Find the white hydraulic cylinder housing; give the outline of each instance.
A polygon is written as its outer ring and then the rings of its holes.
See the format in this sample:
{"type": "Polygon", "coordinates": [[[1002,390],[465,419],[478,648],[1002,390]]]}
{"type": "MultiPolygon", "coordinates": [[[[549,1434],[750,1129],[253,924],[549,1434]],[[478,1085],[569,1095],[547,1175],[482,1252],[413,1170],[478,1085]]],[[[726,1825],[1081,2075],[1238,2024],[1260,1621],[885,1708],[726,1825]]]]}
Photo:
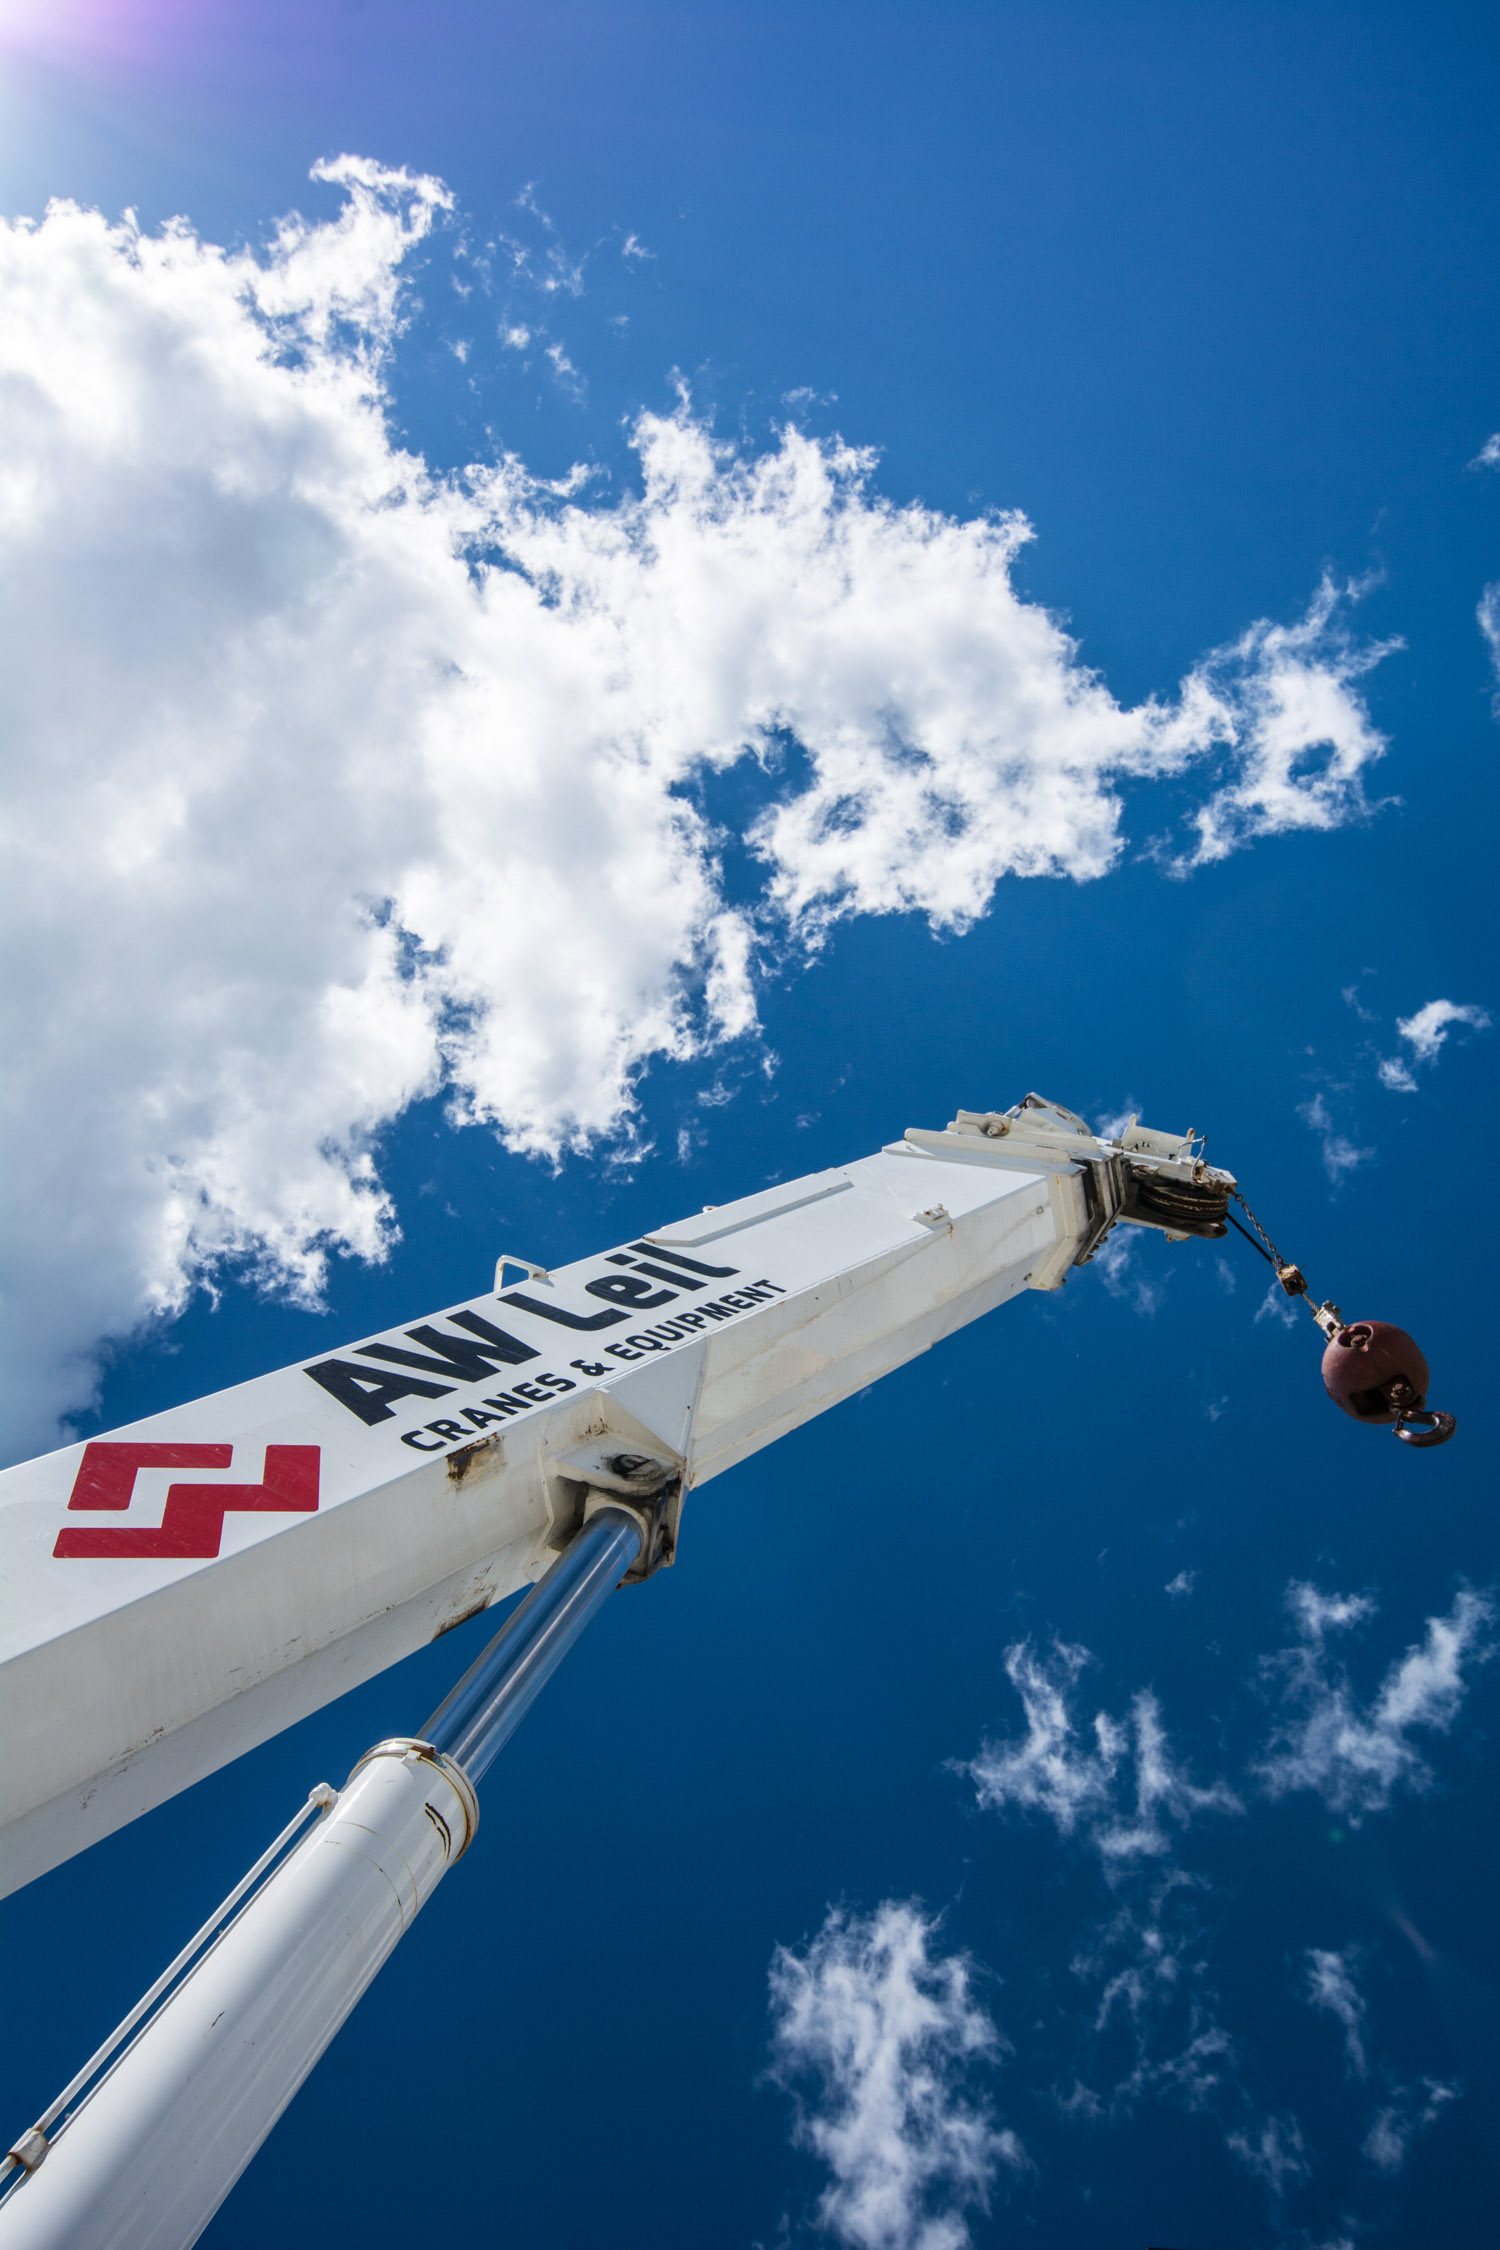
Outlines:
{"type": "Polygon", "coordinates": [[[0,2250],[190,2250],[372,1978],[478,1827],[475,1786],[579,1634],[628,1572],[649,1559],[660,1494],[632,1503],[594,1492],[583,1525],[416,1738],[384,1741],[366,1754],[338,1797],[324,1786],[104,2046],[0,2164],[0,2250]],[[318,1828],[302,1827],[313,1809],[327,1809],[318,1828]]]}
{"type": "Polygon", "coordinates": [[[873,1154],[684,1218],[555,1271],[503,1258],[492,1290],[440,1313],[20,1465],[0,1476],[0,1895],[18,1887],[540,1575],[582,1522],[586,1493],[671,1489],[635,1576],[673,1559],[683,1495],[1025,1289],[1056,1289],[1120,1219],[1185,1234],[1222,1235],[1231,1176],[1206,1165],[1192,1137],[1138,1129],[1102,1141],[1074,1114],[1033,1094],[1007,1112],[961,1110],[942,1131],[914,1128],[873,1154]]]}
{"type": "Polygon", "coordinates": [[[362,1761],[335,1802],[202,1957],[70,2118],[55,2150],[0,2205],[0,2241],[6,2250],[185,2250],[199,2235],[401,1936],[471,1837],[478,1816],[474,1794],[462,1772],[423,1744],[401,1741],[381,1744],[362,1761]]]}

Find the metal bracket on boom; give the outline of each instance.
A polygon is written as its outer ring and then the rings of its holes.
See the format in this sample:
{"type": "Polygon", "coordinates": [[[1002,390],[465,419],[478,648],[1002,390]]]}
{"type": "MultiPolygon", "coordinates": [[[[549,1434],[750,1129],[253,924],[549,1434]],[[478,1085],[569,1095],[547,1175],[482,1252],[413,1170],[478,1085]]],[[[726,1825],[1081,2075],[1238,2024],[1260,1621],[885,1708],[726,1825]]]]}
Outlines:
{"type": "Polygon", "coordinates": [[[497,1295],[507,1286],[506,1275],[508,1268],[513,1268],[526,1278],[548,1284],[552,1283],[552,1275],[549,1269],[514,1254],[501,1252],[495,1263],[494,1290],[497,1295]]]}
{"type": "Polygon", "coordinates": [[[675,1476],[652,1492],[628,1500],[621,1491],[591,1487],[584,1497],[583,1519],[585,1526],[603,1507],[627,1514],[638,1524],[641,1536],[641,1554],[620,1583],[629,1585],[643,1582],[659,1568],[668,1567],[675,1558],[676,1544],[675,1517],[680,1515],[681,1483],[675,1476]]]}
{"type": "Polygon", "coordinates": [[[675,1561],[683,1494],[682,1464],[669,1458],[623,1449],[617,1441],[578,1449],[553,1464],[569,1504],[567,1520],[554,1531],[553,1543],[561,1547],[604,1506],[623,1510],[637,1522],[641,1535],[641,1552],[621,1583],[637,1584],[675,1561]]]}

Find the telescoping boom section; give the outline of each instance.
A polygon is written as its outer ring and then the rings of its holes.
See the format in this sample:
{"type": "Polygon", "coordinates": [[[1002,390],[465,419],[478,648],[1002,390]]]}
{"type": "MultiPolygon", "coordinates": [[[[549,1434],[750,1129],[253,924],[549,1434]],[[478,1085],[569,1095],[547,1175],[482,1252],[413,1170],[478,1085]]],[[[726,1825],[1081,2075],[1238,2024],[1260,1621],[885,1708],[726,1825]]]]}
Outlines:
{"type": "Polygon", "coordinates": [[[0,1678],[6,1756],[0,1783],[0,1891],[16,1888],[538,1576],[569,1546],[599,1496],[653,1497],[627,1580],[673,1561],[684,1494],[1025,1289],[1054,1290],[1122,1219],[1183,1236],[1222,1234],[1231,1176],[1206,1165],[1191,1136],[1140,1130],[1106,1141],[1061,1107],[1031,1096],[1008,1112],[961,1112],[944,1130],[913,1129],[876,1153],[701,1212],[554,1271],[503,1257],[491,1291],[455,1307],[22,1465],[0,1476],[0,1557],[5,1583],[0,1678]]]}

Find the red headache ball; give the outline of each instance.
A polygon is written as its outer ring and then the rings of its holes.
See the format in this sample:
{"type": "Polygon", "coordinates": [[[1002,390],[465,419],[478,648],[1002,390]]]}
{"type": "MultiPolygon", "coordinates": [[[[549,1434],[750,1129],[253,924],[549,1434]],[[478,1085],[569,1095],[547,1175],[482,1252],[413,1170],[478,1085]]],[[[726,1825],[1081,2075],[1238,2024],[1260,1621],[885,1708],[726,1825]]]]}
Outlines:
{"type": "Polygon", "coordinates": [[[1411,1336],[1396,1326],[1377,1321],[1353,1322],[1338,1331],[1326,1347],[1322,1361],[1322,1375],[1327,1393],[1344,1412],[1363,1423],[1394,1425],[1401,1409],[1423,1409],[1430,1377],[1429,1364],[1411,1336]],[[1393,1403],[1389,1393],[1393,1383],[1409,1386],[1393,1403]]]}

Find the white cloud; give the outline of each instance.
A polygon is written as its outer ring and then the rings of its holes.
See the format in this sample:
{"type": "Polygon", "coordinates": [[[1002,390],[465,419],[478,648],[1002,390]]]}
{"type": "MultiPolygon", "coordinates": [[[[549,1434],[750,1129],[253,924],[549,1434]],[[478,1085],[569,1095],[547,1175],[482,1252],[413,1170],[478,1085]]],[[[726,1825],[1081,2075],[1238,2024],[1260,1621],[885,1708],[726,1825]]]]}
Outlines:
{"type": "Polygon", "coordinates": [[[1308,2176],[1311,2170],[1301,2129],[1295,2117],[1288,2113],[1267,2118],[1260,2127],[1237,2130],[1227,2136],[1227,2145],[1244,2167],[1260,2180],[1274,2200],[1281,2201],[1288,2191],[1308,2176]]]}
{"type": "Polygon", "coordinates": [[[1362,1706],[1343,1666],[1328,1652],[1328,1638],[1372,1617],[1376,1605],[1365,1596],[1322,1596],[1311,1586],[1293,1582],[1287,1597],[1298,1635],[1297,1645],[1263,1661],[1265,1676],[1279,1686],[1283,1710],[1268,1751],[1256,1769],[1267,1792],[1276,1797],[1301,1788],[1318,1792],[1330,1809],[1354,1819],[1385,1808],[1398,1787],[1419,1791],[1430,1785],[1431,1771],[1409,1738],[1415,1729],[1446,1733],[1459,1712],[1468,1684],[1465,1673],[1495,1653],[1487,1631],[1495,1610],[1488,1596],[1461,1588],[1447,1616],[1428,1618],[1423,1640],[1390,1665],[1374,1698],[1362,1706]]]}
{"type": "Polygon", "coordinates": [[[1114,1779],[1126,1745],[1120,1728],[1104,1713],[1097,1714],[1092,1725],[1093,1747],[1081,1745],[1071,1708],[1071,1692],[1081,1670],[1091,1660],[1087,1650],[1057,1642],[1048,1659],[1038,1659],[1029,1642],[1010,1646],[1005,1655],[1006,1670],[1021,1699],[1027,1728],[1024,1742],[987,1742],[965,1770],[975,1783],[980,1807],[997,1811],[1012,1806],[1043,1812],[1068,1837],[1082,1821],[1105,1812],[1111,1805],[1114,1779]]]}
{"type": "MultiPolygon", "coordinates": [[[[1094,1856],[1110,1909],[1074,1943],[1067,1967],[1086,1999],[1086,2011],[1056,2007],[1056,1958],[1041,1963],[1043,2030],[1054,2015],[1067,2043],[1051,2096],[1059,2114],[1116,2123],[1155,2099],[1220,2118],[1232,2154],[1280,2202],[1312,2172],[1298,2119],[1252,2094],[1256,2057],[1226,2020],[1213,1975],[1216,1886],[1193,1872],[1178,1836],[1204,1813],[1241,1813],[1241,1799],[1222,1782],[1194,1784],[1166,1743],[1159,1706],[1148,1690],[1133,1696],[1126,1720],[1081,1709],[1080,1683],[1091,1658],[1084,1648],[1059,1643],[1043,1656],[1025,1642],[1007,1650],[1007,1668],[1025,1711],[1025,1735],[987,1744],[967,1768],[982,1808],[1042,1815],[1062,1839],[1082,1842],[1094,1856]]],[[[1414,1728],[1447,1728],[1460,1708],[1466,1670],[1489,1653],[1483,1630],[1491,1611],[1486,1598],[1462,1593],[1448,1616],[1429,1620],[1422,1641],[1392,1663],[1366,1706],[1356,1698],[1326,1645],[1377,1616],[1374,1598],[1292,1582],[1285,1595],[1298,1643],[1265,1667],[1284,1702],[1272,1756],[1250,1770],[1268,1795],[1314,1786],[1336,1811],[1358,1817],[1386,1802],[1393,1787],[1422,1787],[1428,1778],[1407,1737],[1414,1728]]],[[[1415,2090],[1398,2083],[1374,2056],[1356,1946],[1307,1948],[1296,1972],[1300,2001],[1329,2015],[1340,2036],[1370,2164],[1394,2168],[1455,2090],[1424,2079],[1415,2090]]]]}
{"type": "Polygon", "coordinates": [[[1172,1599],[1185,1598],[1192,1594],[1198,1573],[1194,1570],[1184,1569],[1177,1573],[1175,1577],[1167,1583],[1164,1590],[1172,1599]]]}
{"type": "Polygon", "coordinates": [[[1090,1262],[1099,1274],[1108,1293],[1132,1304],[1135,1311],[1143,1317],[1153,1317],[1163,1301],[1165,1290],[1164,1281],[1141,1273],[1135,1268],[1143,1230],[1132,1228],[1115,1228],[1095,1251],[1090,1262]]]}
{"type": "Polygon", "coordinates": [[[1428,1003],[1408,1019],[1398,1019],[1397,1029],[1401,1037],[1411,1043],[1417,1063],[1428,1063],[1436,1060],[1453,1025],[1462,1024],[1477,1029],[1489,1029],[1491,1020],[1483,1008],[1470,1004],[1456,1004],[1444,998],[1428,1003]]]}
{"type": "Polygon", "coordinates": [[[1297,1307],[1297,1300],[1289,1297],[1279,1281],[1273,1279],[1268,1285],[1254,1316],[1254,1324],[1271,1320],[1289,1330],[1302,1326],[1297,1307]]]}
{"type": "Polygon", "coordinates": [[[972,1996],[972,1970],[964,1957],[934,1952],[937,1925],[915,1905],[888,1901],[866,1918],[833,1910],[803,1953],[778,1948],[770,1973],[776,2076],[786,2086],[815,2080],[816,2092],[800,2113],[797,2139],[824,2160],[832,2176],[817,2205],[820,2225],[854,2250],[960,2250],[970,2239],[965,2215],[986,2209],[999,2167],[1024,2168],[1028,2161],[1014,2132],[996,2127],[987,2106],[964,2090],[973,2064],[996,2055],[1000,2042],[993,2022],[972,1996]]]}
{"type": "MultiPolygon", "coordinates": [[[[1474,1004],[1457,1004],[1445,999],[1434,999],[1408,1017],[1397,1021],[1397,1032],[1412,1048],[1412,1065],[1435,1064],[1453,1026],[1462,1025],[1477,1030],[1489,1030],[1492,1019],[1484,1009],[1474,1004]]],[[[1417,1092],[1417,1082],[1405,1057],[1381,1058],[1377,1072],[1383,1084],[1393,1091],[1417,1092]]]]}
{"type": "Polygon", "coordinates": [[[1170,1849],[1169,1821],[1184,1827],[1197,1812],[1241,1812],[1240,1802],[1223,1783],[1196,1786],[1171,1754],[1156,1696],[1148,1689],[1134,1695],[1128,1724],[1098,1711],[1085,1732],[1071,1709],[1077,1680],[1089,1658],[1087,1650],[1056,1642],[1049,1658],[1038,1658],[1028,1641],[1006,1651],[1006,1670],[1021,1699],[1027,1730],[1023,1740],[988,1742],[963,1770],[973,1779],[981,1808],[998,1811],[1012,1807],[1043,1812],[1066,1837],[1082,1826],[1106,1865],[1162,1856],[1170,1849]]]}
{"type": "Polygon", "coordinates": [[[1496,682],[1491,701],[1491,707],[1496,718],[1500,720],[1500,580],[1488,584],[1483,588],[1476,610],[1476,619],[1488,650],[1491,667],[1496,682]]]}
{"type": "MultiPolygon", "coordinates": [[[[1381,751],[1356,687],[1374,652],[1352,650],[1326,587],[1298,627],[1260,625],[1197,668],[1171,701],[1120,707],[1052,616],[1014,591],[1010,568],[1030,529],[1015,515],[959,523],[876,495],[870,455],[792,433],[754,459],[717,445],[687,410],[639,422],[640,495],[591,502],[581,477],[538,485],[515,459],[445,479],[394,440],[384,385],[402,325],[402,261],[451,201],[441,184],[348,157],[319,171],[346,199],[332,222],[285,221],[264,257],[216,248],[179,221],[155,237],[68,204],[0,231],[0,541],[14,776],[5,900],[12,958],[5,1033],[14,1446],[51,1442],[56,1417],[91,1396],[93,1354],[235,1260],[312,1301],[330,1251],[380,1257],[396,1222],[376,1169],[377,1134],[418,1095],[446,1085],[456,1119],[495,1127],[513,1149],[554,1154],[628,1128],[641,1067],[753,1029],[756,949],[812,940],[838,915],[911,910],[961,930],[1007,874],[1102,876],[1123,853],[1123,790],[1172,776],[1199,795],[1197,860],[1257,835],[1357,817],[1363,767],[1381,751]],[[766,868],[763,900],[749,915],[727,906],[695,783],[787,735],[804,749],[799,785],[767,772],[752,840],[766,868]]],[[[507,247],[553,303],[582,281],[530,191],[542,248],[507,247]]]]}
{"type": "Polygon", "coordinates": [[[1333,2015],[1342,2027],[1346,2059],[1351,2074],[1362,2079],[1368,2075],[1369,2065],[1364,2039],[1365,2002],[1353,1974],[1353,1951],[1312,1948],[1307,1951],[1306,1997],[1309,2004],[1333,2015]]]}
{"type": "Polygon", "coordinates": [[[550,363],[558,383],[576,400],[581,400],[586,393],[586,386],[576,367],[561,344],[554,341],[545,348],[545,356],[550,363]]]}
{"type": "Polygon", "coordinates": [[[1320,1092],[1308,1103],[1299,1106],[1298,1115],[1320,1138],[1322,1159],[1326,1173],[1335,1186],[1340,1185],[1346,1175],[1360,1164],[1371,1160],[1376,1153],[1373,1149],[1359,1147],[1337,1128],[1324,1096],[1320,1092]]]}
{"type": "Polygon", "coordinates": [[[1243,1809],[1237,1797],[1220,1781],[1205,1788],[1192,1783],[1170,1753],[1156,1697],[1148,1690],[1138,1692],[1131,1702],[1135,1782],[1133,1804],[1123,1818],[1097,1831],[1095,1841],[1106,1859],[1128,1858],[1137,1854],[1160,1856],[1170,1849],[1167,1820],[1183,1826],[1201,1812],[1239,1813],[1243,1809]]]}
{"type": "Polygon", "coordinates": [[[1352,684],[1401,643],[1355,646],[1343,631],[1338,614],[1341,600],[1358,598],[1360,587],[1338,588],[1326,577],[1305,618],[1292,627],[1258,622],[1232,648],[1219,652],[1194,675],[1193,684],[1234,712],[1230,734],[1239,753],[1239,772],[1195,815],[1200,838],[1193,858],[1200,863],[1222,858],[1252,837],[1295,829],[1327,831],[1366,813],[1363,771],[1384,753],[1384,741],[1374,728],[1352,684]],[[1326,753],[1315,765],[1308,762],[1314,749],[1326,753]]]}
{"type": "Polygon", "coordinates": [[[1067,2106],[1091,2106],[1094,2114],[1127,2115],[1143,2096],[1168,2099],[1194,2110],[1205,2108],[1235,2079],[1238,2058],[1234,2040],[1218,2021],[1196,1909],[1204,1885],[1177,1869],[1151,1866],[1150,1879],[1081,1945],[1070,1964],[1074,1977],[1099,1988],[1090,2031],[1095,2052],[1091,2074],[1099,2077],[1110,2043],[1126,2037],[1129,2065],[1102,2097],[1078,2081],[1067,2106]]]}
{"type": "Polygon", "coordinates": [[[1198,2110],[1207,2106],[1232,2080],[1237,2061],[1235,2041],[1223,2026],[1210,2022],[1195,2030],[1179,2049],[1149,2064],[1139,2065],[1119,2094],[1123,2102],[1138,2088],[1178,2102],[1189,2109],[1198,2110]]]}
{"type": "MultiPolygon", "coordinates": [[[[773,865],[772,898],[813,928],[843,912],[922,911],[937,925],[961,928],[985,911],[1001,875],[1068,874],[1082,880],[1107,873],[1122,851],[1120,780],[1180,774],[1220,751],[1233,771],[1194,816],[1199,842],[1178,866],[1202,865],[1261,835],[1301,827],[1330,827],[1365,813],[1360,771],[1384,750],[1351,683],[1384,649],[1352,655],[1326,586],[1296,629],[1258,625],[1231,649],[1214,653],[1183,682],[1176,702],[1123,710],[1077,661],[1073,645],[1049,615],[1017,599],[1009,573],[1031,527],[1016,514],[964,524],[867,500],[838,542],[849,574],[879,600],[828,648],[821,690],[793,725],[813,755],[810,787],[762,817],[756,840],[773,865]],[[885,607],[906,629],[876,646],[870,631],[885,607]],[[1284,676],[1287,643],[1298,644],[1302,694],[1284,676]],[[1326,751],[1294,778],[1291,766],[1326,751]]],[[[795,481],[754,472],[757,510],[774,495],[778,512],[825,517],[826,504],[800,461],[795,481]]],[[[806,450],[862,492],[873,457],[852,450],[806,450]]],[[[817,605],[806,622],[824,627],[817,605]]]]}
{"type": "Polygon", "coordinates": [[[1500,467],[1500,432],[1492,434],[1485,442],[1471,467],[1500,467]]]}
{"type": "MultiPolygon", "coordinates": [[[[1361,2154],[1379,2171],[1392,2176],[1403,2168],[1412,2144],[1460,2094],[1458,2086],[1428,2077],[1411,2086],[1388,2082],[1387,2096],[1374,2114],[1363,2141],[1361,2154]]],[[[1366,2038],[1367,2007],[1354,1973],[1355,1948],[1342,1950],[1308,1949],[1305,1996],[1310,2004],[1332,2014],[1341,2026],[1348,2072],[1353,2079],[1366,2080],[1372,2073],[1366,2038]]]]}
{"type": "Polygon", "coordinates": [[[564,293],[577,299],[583,292],[588,253],[577,259],[570,256],[563,245],[554,221],[538,200],[534,182],[524,186],[514,199],[514,206],[538,222],[543,236],[538,259],[535,247],[501,234],[500,245],[509,252],[516,275],[524,277],[545,294],[564,293]]]}
{"type": "Polygon", "coordinates": [[[981,1809],[1042,1813],[1065,1839],[1080,1836],[1094,1854],[1115,1905],[1078,1946],[1069,1965],[1073,1976],[1094,1993],[1092,2015],[1070,2087],[1054,2096],[1063,2110],[1118,2118],[1146,2098],[1166,2099],[1197,2110],[1210,2105],[1235,2075],[1236,2044],[1218,2021],[1197,1907],[1205,1886],[1171,1861],[1172,1834],[1203,1812],[1239,1813],[1240,1801],[1221,1782],[1206,1788],[1194,1784],[1168,1748],[1157,1698],[1148,1690],[1135,1694],[1126,1721],[1098,1711],[1086,1724],[1075,1710],[1079,1677],[1090,1659],[1087,1650],[1059,1643],[1042,1659],[1024,1642],[1007,1650],[1006,1665],[1027,1719],[1024,1739],[988,1743],[963,1771],[973,1780],[981,1809]]]}
{"type": "Polygon", "coordinates": [[[1460,2087],[1425,2077],[1418,2087],[1397,2087],[1391,2100],[1377,2111],[1362,2146],[1362,2155],[1379,2171],[1391,2177],[1403,2168],[1413,2141],[1439,2118],[1448,2105],[1460,2097],[1460,2087]]]}
{"type": "Polygon", "coordinates": [[[1402,2111],[1393,2104],[1380,2108],[1373,2120],[1361,2151],[1377,2169],[1388,2174],[1394,2174],[1404,2166],[1409,2143],[1408,2122],[1402,2111]]]}
{"type": "Polygon", "coordinates": [[[1378,1613],[1378,1605],[1372,1595],[1325,1595],[1308,1582],[1292,1581],[1287,1589],[1283,1604],[1291,1613],[1303,1638],[1310,1641],[1319,1641],[1327,1632],[1341,1630],[1366,1622],[1378,1613]]]}

